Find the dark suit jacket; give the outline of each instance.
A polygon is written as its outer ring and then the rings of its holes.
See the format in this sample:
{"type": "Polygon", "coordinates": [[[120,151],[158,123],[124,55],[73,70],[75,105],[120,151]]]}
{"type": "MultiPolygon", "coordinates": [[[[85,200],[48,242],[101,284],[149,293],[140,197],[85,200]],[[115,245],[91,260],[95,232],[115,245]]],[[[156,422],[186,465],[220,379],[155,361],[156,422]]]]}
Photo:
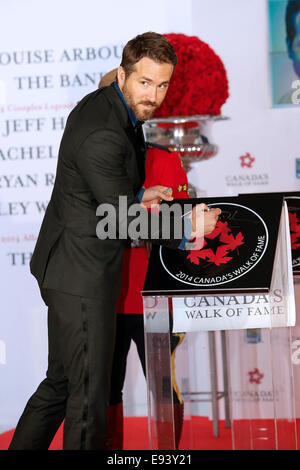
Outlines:
{"type": "MultiPolygon", "coordinates": [[[[96,234],[96,226],[100,219],[96,215],[97,206],[102,203],[114,204],[118,215],[119,195],[127,195],[128,205],[136,203],[136,196],[144,181],[145,145],[136,135],[124,104],[113,86],[109,86],[98,90],[86,96],[70,113],[62,139],[59,154],[56,178],[50,202],[47,208],[30,265],[32,274],[37,278],[40,287],[47,288],[85,297],[105,297],[114,303],[118,297],[121,284],[121,270],[124,241],[117,239],[100,240],[96,234]]],[[[176,248],[181,240],[158,240],[159,243],[176,248]]]]}

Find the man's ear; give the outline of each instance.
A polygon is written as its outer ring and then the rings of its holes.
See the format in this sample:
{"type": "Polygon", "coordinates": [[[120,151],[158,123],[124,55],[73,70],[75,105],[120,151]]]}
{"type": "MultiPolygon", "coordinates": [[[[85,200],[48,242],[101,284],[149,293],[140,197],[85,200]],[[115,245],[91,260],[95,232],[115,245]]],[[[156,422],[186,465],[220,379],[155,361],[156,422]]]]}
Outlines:
{"type": "Polygon", "coordinates": [[[123,67],[121,66],[119,66],[117,70],[117,79],[119,88],[122,89],[124,85],[126,77],[125,71],[123,67]]]}

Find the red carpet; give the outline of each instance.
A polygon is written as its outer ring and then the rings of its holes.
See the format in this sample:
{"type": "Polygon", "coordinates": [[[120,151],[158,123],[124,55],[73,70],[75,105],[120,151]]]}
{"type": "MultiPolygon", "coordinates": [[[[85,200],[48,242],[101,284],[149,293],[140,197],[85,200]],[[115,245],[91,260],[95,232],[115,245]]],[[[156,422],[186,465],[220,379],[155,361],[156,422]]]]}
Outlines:
{"type": "MultiPolygon", "coordinates": [[[[185,421],[182,436],[180,443],[180,449],[185,450],[232,450],[232,436],[231,429],[226,429],[224,421],[219,420],[219,437],[214,437],[212,431],[212,422],[206,418],[193,416],[190,421],[185,421]]],[[[124,421],[124,450],[145,450],[149,449],[148,442],[148,422],[146,417],[127,417],[124,421]]],[[[254,444],[255,450],[273,450],[275,447],[275,441],[272,434],[274,425],[272,420],[253,420],[251,423],[251,432],[254,444]],[[264,430],[264,435],[259,434],[264,430]]],[[[293,438],[293,427],[292,423],[284,422],[278,425],[278,447],[282,450],[295,449],[296,444],[293,438]]],[[[249,421],[240,420],[235,422],[234,428],[236,439],[237,448],[247,450],[251,450],[243,442],[249,442],[249,421]]],[[[13,434],[13,430],[0,434],[0,450],[7,450],[13,434]]],[[[50,450],[62,450],[62,426],[58,431],[50,446],[50,450]]],[[[299,421],[297,421],[298,432],[299,434],[299,421]]]]}
{"type": "MultiPolygon", "coordinates": [[[[213,437],[212,432],[212,422],[206,418],[198,417],[192,417],[194,442],[193,443],[193,449],[203,449],[207,450],[214,449],[226,449],[230,450],[232,448],[231,439],[231,430],[224,427],[224,422],[220,420],[220,437],[213,437]]],[[[145,450],[149,449],[148,438],[148,420],[144,417],[127,417],[124,421],[124,450],[145,450]]],[[[180,446],[181,449],[192,450],[189,443],[190,430],[189,426],[184,426],[180,446]]],[[[13,434],[13,430],[0,434],[0,450],[7,450],[13,434]]],[[[50,450],[62,450],[62,425],[51,443],[50,450]]]]}

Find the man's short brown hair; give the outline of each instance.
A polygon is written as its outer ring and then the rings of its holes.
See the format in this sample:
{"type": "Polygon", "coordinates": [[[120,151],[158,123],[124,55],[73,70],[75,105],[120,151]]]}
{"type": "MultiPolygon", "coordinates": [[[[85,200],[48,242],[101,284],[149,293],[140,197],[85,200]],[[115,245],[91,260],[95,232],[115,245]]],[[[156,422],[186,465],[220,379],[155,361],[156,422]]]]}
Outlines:
{"type": "Polygon", "coordinates": [[[123,68],[127,77],[133,72],[135,64],[144,57],[147,57],[159,63],[166,63],[173,64],[174,70],[177,63],[177,57],[173,47],[170,43],[164,36],[154,32],[147,32],[137,36],[128,42],[125,46],[123,50],[121,65],[123,68]]]}

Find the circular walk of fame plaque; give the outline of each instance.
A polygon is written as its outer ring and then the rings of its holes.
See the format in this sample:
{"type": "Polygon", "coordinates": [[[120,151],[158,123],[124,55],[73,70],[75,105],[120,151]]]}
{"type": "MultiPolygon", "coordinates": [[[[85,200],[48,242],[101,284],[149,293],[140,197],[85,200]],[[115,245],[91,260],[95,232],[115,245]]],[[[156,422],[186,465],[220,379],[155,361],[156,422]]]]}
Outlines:
{"type": "Polygon", "coordinates": [[[195,240],[192,244],[193,249],[187,250],[170,250],[160,246],[160,259],[163,267],[170,276],[183,283],[198,287],[220,286],[242,277],[255,267],[262,259],[268,245],[269,237],[267,226],[263,219],[253,209],[234,203],[215,203],[207,205],[211,208],[215,206],[221,209],[222,213],[213,232],[201,240],[195,240]]]}

